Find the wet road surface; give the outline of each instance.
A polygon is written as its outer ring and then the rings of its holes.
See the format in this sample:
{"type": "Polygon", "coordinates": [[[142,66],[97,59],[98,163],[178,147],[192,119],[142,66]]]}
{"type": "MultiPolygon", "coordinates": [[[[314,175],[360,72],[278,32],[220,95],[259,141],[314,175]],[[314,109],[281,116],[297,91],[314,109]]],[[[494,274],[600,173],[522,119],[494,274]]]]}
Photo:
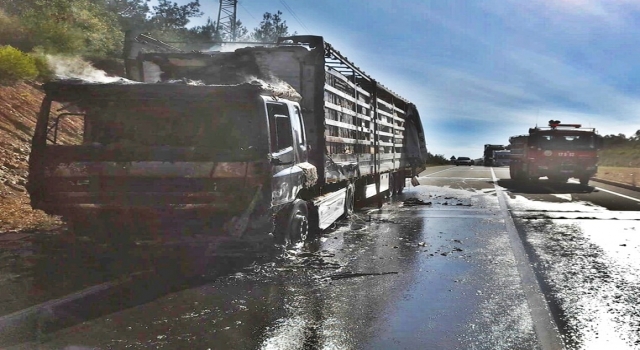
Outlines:
{"type": "MultiPolygon", "coordinates": [[[[638,316],[634,297],[638,294],[636,216],[632,194],[622,198],[597,188],[568,184],[519,187],[508,180],[508,168],[458,167],[437,167],[422,174],[419,185],[385,203],[382,208],[362,208],[352,218],[335,226],[309,245],[281,255],[209,262],[198,278],[178,278],[194,264],[187,264],[162,277],[150,272],[104,302],[113,308],[91,316],[93,305],[86,303],[72,315],[69,327],[60,330],[40,321],[25,329],[33,339],[1,338],[6,344],[19,349],[58,349],[73,346],[91,348],[316,349],[503,349],[600,348],[603,344],[625,348],[637,347],[638,316]],[[625,212],[607,208],[607,202],[613,208],[628,208],[625,212]]],[[[122,261],[114,255],[108,270],[121,280],[128,274],[112,267],[137,265],[142,272],[164,261],[165,266],[180,266],[191,254],[179,256],[163,255],[142,258],[140,253],[127,254],[133,262],[122,261]]],[[[60,279],[89,281],[112,280],[78,265],[71,257],[66,263],[54,262],[51,281],[60,279]]],[[[29,291],[38,278],[17,277],[29,291]]],[[[25,275],[39,269],[24,267],[25,275]]],[[[24,303],[39,298],[25,297],[24,303]]]]}

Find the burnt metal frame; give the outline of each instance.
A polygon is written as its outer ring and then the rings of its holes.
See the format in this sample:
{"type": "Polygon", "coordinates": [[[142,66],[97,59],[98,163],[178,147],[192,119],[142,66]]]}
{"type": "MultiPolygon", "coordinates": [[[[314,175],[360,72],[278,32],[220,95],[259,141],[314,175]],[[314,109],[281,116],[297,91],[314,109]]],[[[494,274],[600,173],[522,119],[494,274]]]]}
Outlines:
{"type": "Polygon", "coordinates": [[[62,113],[56,117],[55,121],[52,125],[47,128],[46,135],[47,140],[51,141],[54,144],[58,143],[57,142],[57,136],[60,122],[63,117],[72,116],[79,116],[86,117],[86,113],[62,113]],[[48,136],[52,129],[54,130],[53,140],[48,136]]]}

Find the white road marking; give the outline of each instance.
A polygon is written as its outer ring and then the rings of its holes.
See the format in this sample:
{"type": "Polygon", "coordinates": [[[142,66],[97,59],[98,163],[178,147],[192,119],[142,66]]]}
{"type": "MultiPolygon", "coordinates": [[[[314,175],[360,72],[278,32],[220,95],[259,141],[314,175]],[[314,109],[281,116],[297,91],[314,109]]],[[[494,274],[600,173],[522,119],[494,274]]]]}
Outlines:
{"type": "MultiPolygon", "coordinates": [[[[594,187],[597,189],[620,197],[638,202],[640,202],[640,199],[635,198],[628,196],[612,191],[598,187],[594,187]]],[[[569,182],[574,183],[580,183],[577,181],[573,180],[569,180],[569,182]]]]}
{"type": "Polygon", "coordinates": [[[554,196],[561,199],[569,201],[572,201],[572,196],[569,192],[568,194],[551,194],[554,196]]]}
{"type": "MultiPolygon", "coordinates": [[[[491,179],[489,178],[482,178],[462,177],[450,177],[442,176],[434,177],[433,175],[437,174],[453,169],[460,169],[456,167],[451,167],[449,168],[432,173],[420,176],[417,178],[437,178],[458,179],[478,179],[482,180],[487,179],[491,179]]],[[[486,168],[484,168],[476,169],[472,167],[467,170],[480,171],[486,171],[486,168]]]]}
{"type": "Polygon", "coordinates": [[[420,178],[423,178],[428,177],[432,175],[437,174],[451,169],[453,168],[449,168],[439,171],[429,174],[428,174],[424,176],[420,176],[420,178]]]}
{"type": "Polygon", "coordinates": [[[560,349],[564,349],[565,347],[557,326],[553,318],[549,309],[548,303],[539,285],[520,236],[516,229],[515,224],[506,204],[506,195],[502,189],[497,183],[498,179],[495,174],[493,168],[491,168],[491,173],[499,204],[502,213],[515,260],[517,269],[520,275],[522,287],[525,294],[538,340],[540,345],[543,350],[560,349]]]}

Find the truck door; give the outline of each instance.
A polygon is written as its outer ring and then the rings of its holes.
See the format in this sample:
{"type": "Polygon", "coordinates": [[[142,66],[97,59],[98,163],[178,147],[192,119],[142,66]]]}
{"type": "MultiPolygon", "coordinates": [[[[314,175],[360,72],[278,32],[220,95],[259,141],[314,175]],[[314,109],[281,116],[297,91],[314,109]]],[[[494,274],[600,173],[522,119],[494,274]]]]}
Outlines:
{"type": "Polygon", "coordinates": [[[292,104],[291,113],[292,111],[291,122],[293,131],[294,139],[294,150],[296,161],[296,163],[300,163],[307,162],[307,142],[305,133],[304,128],[303,119],[300,111],[300,107],[296,104],[292,104]]]}
{"type": "Polygon", "coordinates": [[[297,193],[297,187],[292,175],[292,170],[296,163],[296,148],[289,107],[285,102],[266,102],[269,126],[270,138],[270,155],[273,175],[272,188],[272,206],[288,203],[294,200],[297,193]]]}

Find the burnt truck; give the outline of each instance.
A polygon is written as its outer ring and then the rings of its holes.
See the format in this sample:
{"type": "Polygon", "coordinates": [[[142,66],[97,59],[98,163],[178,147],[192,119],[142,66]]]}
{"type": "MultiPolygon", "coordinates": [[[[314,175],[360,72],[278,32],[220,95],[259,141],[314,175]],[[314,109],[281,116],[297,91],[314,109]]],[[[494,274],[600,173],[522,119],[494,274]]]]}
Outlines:
{"type": "Polygon", "coordinates": [[[128,79],[110,83],[63,80],[44,84],[45,95],[33,138],[28,186],[32,207],[65,218],[73,232],[115,240],[131,232],[147,232],[151,234],[200,235],[243,241],[270,237],[280,244],[289,245],[305,239],[310,232],[326,229],[339,218],[351,214],[355,202],[378,195],[402,193],[406,180],[424,169],[427,152],[421,120],[415,105],[377,82],[318,36],[295,36],[280,39],[274,45],[247,47],[228,52],[177,52],[173,50],[150,50],[136,39],[127,41],[126,70],[128,79]],[[81,134],[75,144],[59,144],[57,137],[61,128],[75,126],[81,134]]]}
{"type": "Polygon", "coordinates": [[[591,177],[596,174],[598,165],[598,151],[602,146],[602,137],[596,132],[595,128],[584,128],[579,124],[564,124],[556,120],[551,120],[548,127],[538,127],[530,128],[527,135],[514,136],[509,139],[511,152],[510,175],[513,180],[535,180],[546,176],[550,181],[559,182],[565,182],[570,178],[578,178],[581,185],[587,185],[591,177]]]}

